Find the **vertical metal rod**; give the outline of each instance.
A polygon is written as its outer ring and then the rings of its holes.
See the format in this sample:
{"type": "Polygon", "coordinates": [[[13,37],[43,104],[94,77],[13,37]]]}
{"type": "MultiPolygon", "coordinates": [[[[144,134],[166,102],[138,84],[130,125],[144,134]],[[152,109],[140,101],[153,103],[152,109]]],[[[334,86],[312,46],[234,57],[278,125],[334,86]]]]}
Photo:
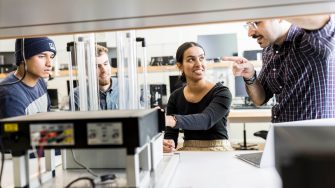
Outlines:
{"type": "Polygon", "coordinates": [[[245,123],[243,123],[243,145],[244,149],[247,149],[247,145],[246,138],[247,140],[246,136],[246,132],[245,123]]]}

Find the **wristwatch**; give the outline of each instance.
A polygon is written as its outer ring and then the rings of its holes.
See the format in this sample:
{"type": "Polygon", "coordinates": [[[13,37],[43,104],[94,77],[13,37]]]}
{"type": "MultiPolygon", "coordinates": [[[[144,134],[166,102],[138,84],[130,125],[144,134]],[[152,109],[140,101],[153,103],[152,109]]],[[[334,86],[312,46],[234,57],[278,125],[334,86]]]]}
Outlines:
{"type": "Polygon", "coordinates": [[[250,78],[247,79],[243,77],[244,80],[247,85],[251,85],[256,81],[257,77],[256,71],[255,69],[254,75],[250,78]]]}

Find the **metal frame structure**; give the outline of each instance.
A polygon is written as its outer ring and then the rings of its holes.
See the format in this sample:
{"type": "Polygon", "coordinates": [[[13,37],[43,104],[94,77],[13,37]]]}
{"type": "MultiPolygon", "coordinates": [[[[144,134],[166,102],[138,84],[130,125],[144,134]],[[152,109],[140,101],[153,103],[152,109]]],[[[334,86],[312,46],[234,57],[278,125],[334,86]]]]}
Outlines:
{"type": "Polygon", "coordinates": [[[55,1],[33,0],[0,0],[0,38],[13,38],[21,36],[44,35],[54,35],[85,32],[110,31],[174,26],[225,22],[247,20],[266,18],[292,16],[316,14],[329,14],[335,12],[335,2],[331,0],[283,0],[279,1],[275,0],[229,0],[224,1],[220,0],[209,0],[205,1],[199,0],[188,1],[170,0],[125,0],[121,1],[115,0],[102,0],[98,1],[90,0],[75,0],[71,1],[61,0],[55,1]]]}

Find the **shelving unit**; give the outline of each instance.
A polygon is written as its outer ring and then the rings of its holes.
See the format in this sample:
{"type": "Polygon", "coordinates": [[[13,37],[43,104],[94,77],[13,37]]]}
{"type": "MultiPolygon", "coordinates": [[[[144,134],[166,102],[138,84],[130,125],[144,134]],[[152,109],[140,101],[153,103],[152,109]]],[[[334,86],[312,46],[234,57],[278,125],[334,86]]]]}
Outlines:
{"type": "MultiPolygon", "coordinates": [[[[147,67],[147,71],[148,73],[153,72],[161,72],[178,71],[176,65],[169,65],[167,66],[149,66],[147,67]]],[[[218,63],[208,63],[207,65],[207,69],[224,68],[230,68],[232,64],[232,62],[228,61],[222,61],[218,63]]],[[[56,77],[61,76],[59,77],[64,77],[69,75],[69,71],[67,70],[62,70],[57,72],[56,77]]],[[[262,66],[262,62],[260,61],[251,61],[255,67],[260,67],[262,66]]],[[[0,79],[2,79],[6,77],[7,73],[4,73],[0,74],[0,79]]],[[[117,70],[116,68],[112,68],[112,74],[116,74],[117,70]]],[[[143,68],[139,66],[138,70],[139,72],[143,72],[143,68]]],[[[78,71],[74,70],[73,70],[73,75],[76,75],[78,71]]]]}

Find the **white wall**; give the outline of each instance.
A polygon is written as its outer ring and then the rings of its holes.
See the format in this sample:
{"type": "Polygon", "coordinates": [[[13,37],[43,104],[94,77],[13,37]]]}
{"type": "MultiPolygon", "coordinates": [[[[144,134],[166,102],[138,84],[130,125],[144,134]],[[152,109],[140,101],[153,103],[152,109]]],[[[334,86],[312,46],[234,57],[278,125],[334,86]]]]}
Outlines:
{"type": "MultiPolygon", "coordinates": [[[[268,130],[270,126],[270,123],[247,123],[245,124],[246,132],[246,138],[247,143],[263,143],[266,141],[265,140],[259,137],[255,137],[253,134],[258,131],[263,130],[268,130]]],[[[231,123],[228,128],[229,138],[232,144],[241,143],[243,140],[243,123],[231,123]]]]}
{"type": "Polygon", "coordinates": [[[260,49],[259,45],[257,44],[255,40],[248,37],[246,31],[243,26],[245,22],[238,22],[234,23],[212,24],[202,25],[188,26],[154,29],[150,29],[140,30],[136,31],[136,35],[145,38],[147,42],[147,49],[148,57],[155,56],[166,56],[170,55],[175,56],[176,50],[183,42],[190,41],[197,41],[198,35],[210,35],[219,34],[236,33],[238,41],[238,53],[241,55],[243,51],[248,50],[260,49]]]}
{"type": "Polygon", "coordinates": [[[5,40],[1,40],[0,43],[0,51],[3,52],[10,52],[15,51],[15,40],[13,39],[3,39],[5,40]]]}
{"type": "MultiPolygon", "coordinates": [[[[145,38],[147,46],[147,53],[148,57],[157,56],[175,55],[176,50],[178,46],[184,42],[189,41],[197,41],[197,35],[204,35],[232,33],[237,33],[238,39],[239,52],[250,49],[259,49],[258,45],[255,41],[248,38],[246,30],[243,27],[244,22],[239,22],[237,23],[211,24],[203,25],[184,26],[180,27],[174,27],[136,30],[136,36],[145,38]]],[[[115,32],[108,32],[103,34],[97,33],[101,36],[96,39],[102,41],[107,41],[108,47],[116,47],[116,43],[115,32]]]]}

